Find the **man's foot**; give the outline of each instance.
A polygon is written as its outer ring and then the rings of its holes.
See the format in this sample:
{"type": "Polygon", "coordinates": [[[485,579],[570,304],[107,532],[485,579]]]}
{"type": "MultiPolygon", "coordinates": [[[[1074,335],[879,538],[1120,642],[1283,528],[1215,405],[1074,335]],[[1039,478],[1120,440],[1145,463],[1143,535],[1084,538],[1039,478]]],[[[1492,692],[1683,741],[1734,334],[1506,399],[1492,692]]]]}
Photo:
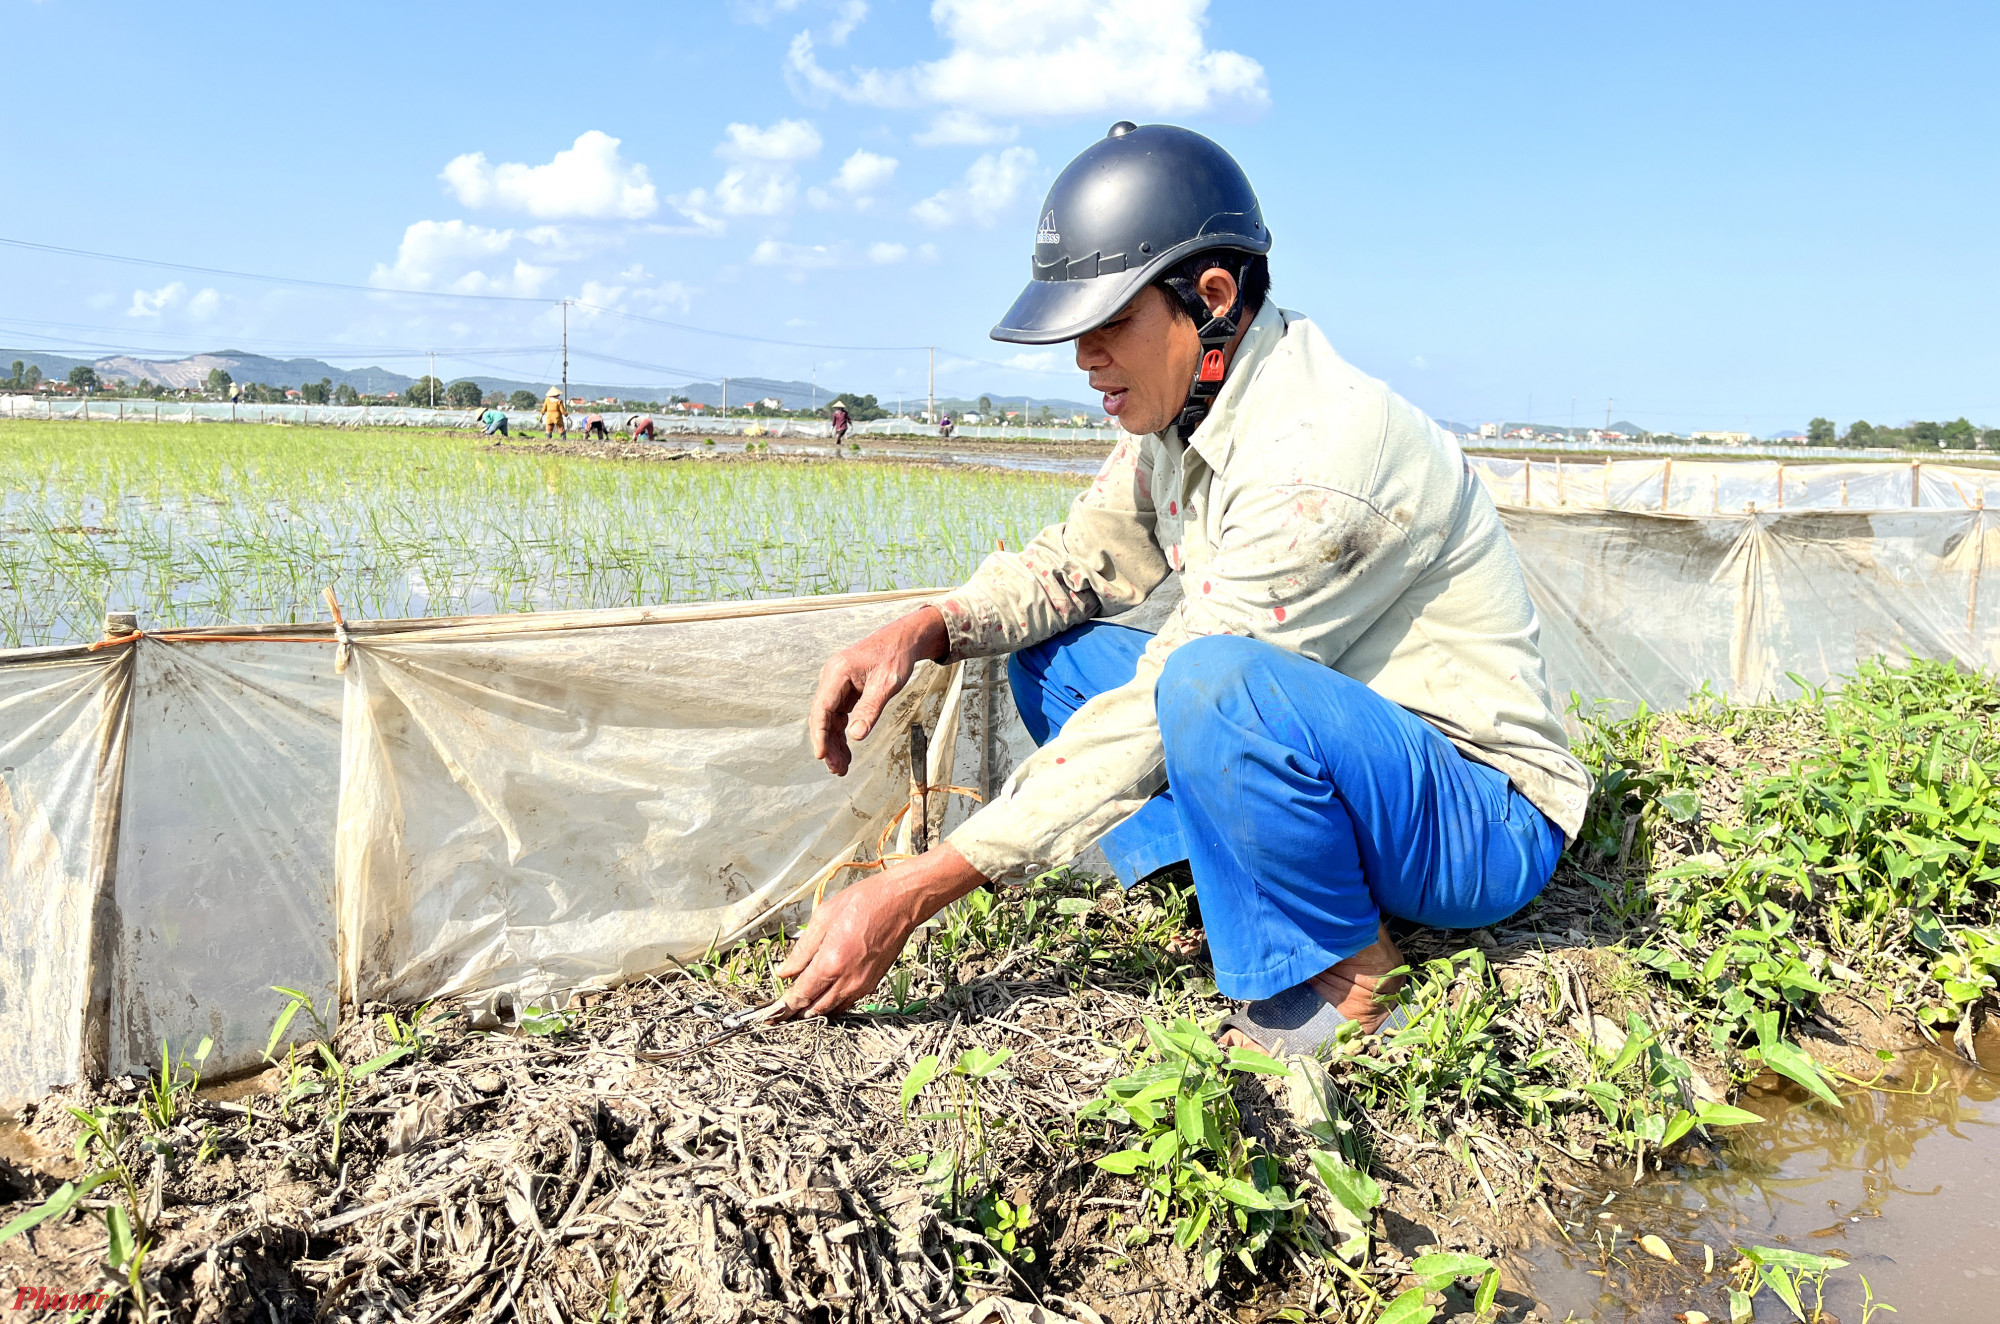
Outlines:
{"type": "MultiPolygon", "coordinates": [[[[1385,925],[1380,927],[1376,942],[1307,980],[1307,986],[1344,1018],[1359,1023],[1365,1033],[1376,1033],[1394,1009],[1387,1000],[1401,988],[1405,978],[1389,974],[1406,963],[1402,955],[1389,936],[1385,925]]],[[[1240,1047],[1262,1052],[1269,1049],[1241,1029],[1228,1028],[1218,1041],[1223,1047],[1240,1047]]],[[[1291,1044],[1286,1046],[1293,1051],[1305,1049],[1307,1045],[1291,1044]]]]}

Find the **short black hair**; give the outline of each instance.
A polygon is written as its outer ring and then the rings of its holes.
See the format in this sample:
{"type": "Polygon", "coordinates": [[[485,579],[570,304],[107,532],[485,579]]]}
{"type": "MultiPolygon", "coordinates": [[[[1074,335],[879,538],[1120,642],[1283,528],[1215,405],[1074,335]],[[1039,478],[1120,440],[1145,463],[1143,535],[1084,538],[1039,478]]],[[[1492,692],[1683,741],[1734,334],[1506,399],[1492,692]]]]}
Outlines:
{"type": "Polygon", "coordinates": [[[1238,279],[1242,295],[1245,321],[1256,316],[1271,289],[1267,256],[1234,249],[1214,249],[1192,255],[1169,268],[1153,284],[1164,292],[1175,315],[1183,317],[1200,326],[1210,320],[1212,314],[1197,288],[1197,282],[1206,271],[1220,268],[1238,279]]]}

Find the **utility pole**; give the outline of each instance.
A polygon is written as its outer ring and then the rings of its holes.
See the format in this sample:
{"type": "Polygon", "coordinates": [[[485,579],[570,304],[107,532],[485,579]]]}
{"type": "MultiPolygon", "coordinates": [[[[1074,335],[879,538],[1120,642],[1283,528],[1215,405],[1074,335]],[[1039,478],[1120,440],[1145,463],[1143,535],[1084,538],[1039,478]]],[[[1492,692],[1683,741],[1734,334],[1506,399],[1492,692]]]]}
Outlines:
{"type": "Polygon", "coordinates": [[[1610,431],[1612,412],[1614,402],[1614,398],[1608,398],[1607,401],[1605,431],[1610,431]]]}
{"type": "Polygon", "coordinates": [[[816,378],[817,368],[816,361],[812,365],[811,382],[811,391],[812,411],[816,413],[817,407],[816,378]]]}
{"type": "Polygon", "coordinates": [[[435,394],[437,382],[435,367],[435,350],[429,351],[430,371],[427,390],[430,398],[430,407],[435,410],[436,404],[435,394]]]}
{"type": "Polygon", "coordinates": [[[729,380],[726,376],[721,379],[721,414],[726,417],[728,408],[727,399],[727,389],[729,380]]]}
{"type": "Polygon", "coordinates": [[[927,421],[935,421],[936,414],[935,405],[935,350],[933,346],[927,350],[928,358],[927,413],[927,421]]]}
{"type": "Polygon", "coordinates": [[[567,313],[568,299],[561,301],[562,317],[562,360],[561,371],[562,379],[561,386],[563,403],[566,410],[569,397],[568,372],[567,313]]]}

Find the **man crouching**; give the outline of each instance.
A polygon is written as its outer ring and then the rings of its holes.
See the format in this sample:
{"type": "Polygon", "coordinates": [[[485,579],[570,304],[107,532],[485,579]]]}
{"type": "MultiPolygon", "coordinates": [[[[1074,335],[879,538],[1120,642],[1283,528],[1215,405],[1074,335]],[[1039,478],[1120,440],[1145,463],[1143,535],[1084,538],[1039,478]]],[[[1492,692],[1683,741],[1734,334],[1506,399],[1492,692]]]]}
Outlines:
{"type": "Polygon", "coordinates": [[[785,1000],[797,1013],[837,1013],[873,991],[920,922],[985,882],[1037,873],[1099,842],[1125,884],[1185,860],[1195,880],[1219,991],[1249,1005],[1226,1022],[1234,1042],[1311,1053],[1346,1019],[1380,1029],[1402,958],[1381,922],[1386,915],[1437,927],[1482,927],[1511,915],[1541,891],[1583,815],[1588,784],[1551,703],[1532,600],[1499,516],[1450,435],[1384,386],[1342,361],[1313,323],[1268,301],[1270,236],[1246,176],[1217,144],[1181,128],[1120,123],[1062,172],[1043,207],[1030,282],[992,337],[1030,345],[1075,341],[1076,360],[1127,435],[1066,516],[1020,551],[991,555],[965,586],[839,652],[824,667],[810,717],[814,753],[837,775],[921,658],[940,662],[1005,654],[1017,707],[1039,747],[994,799],[931,852],[847,888],[820,908],[780,974],[796,981],[785,1000]],[[1183,598],[1156,635],[1103,620],[1137,606],[1173,573],[1183,598]]]}

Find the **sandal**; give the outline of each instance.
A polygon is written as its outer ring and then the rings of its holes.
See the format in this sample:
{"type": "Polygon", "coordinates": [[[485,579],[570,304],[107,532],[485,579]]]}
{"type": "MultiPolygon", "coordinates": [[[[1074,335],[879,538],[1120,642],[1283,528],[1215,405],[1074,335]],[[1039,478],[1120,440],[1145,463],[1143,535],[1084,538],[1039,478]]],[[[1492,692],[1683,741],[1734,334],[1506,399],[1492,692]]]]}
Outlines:
{"type": "MultiPolygon", "coordinates": [[[[1253,1001],[1223,1020],[1221,1030],[1235,1029],[1255,1040],[1272,1057],[1294,1052],[1316,1057],[1332,1042],[1338,1029],[1350,1019],[1321,997],[1308,983],[1302,983],[1269,998],[1253,1001]]],[[[1399,1004],[1374,1033],[1399,1031],[1409,1024],[1408,1008],[1399,1004]]]]}

